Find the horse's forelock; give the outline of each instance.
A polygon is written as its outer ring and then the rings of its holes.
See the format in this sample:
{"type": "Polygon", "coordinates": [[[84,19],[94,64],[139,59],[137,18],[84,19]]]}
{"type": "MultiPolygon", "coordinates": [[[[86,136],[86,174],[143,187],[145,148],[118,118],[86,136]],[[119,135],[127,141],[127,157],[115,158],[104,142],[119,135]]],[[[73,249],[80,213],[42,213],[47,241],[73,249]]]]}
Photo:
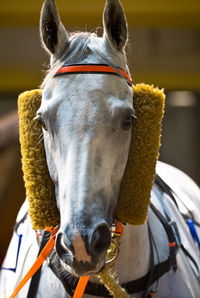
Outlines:
{"type": "MultiPolygon", "coordinates": [[[[97,34],[95,33],[83,32],[78,32],[76,33],[72,33],[70,36],[70,45],[67,49],[63,54],[60,59],[57,60],[55,64],[51,67],[47,71],[45,78],[40,87],[43,89],[48,82],[50,81],[57,71],[64,63],[67,64],[72,64],[81,63],[89,54],[93,54],[97,57],[103,62],[101,63],[105,63],[110,66],[116,68],[117,66],[121,66],[120,64],[121,56],[122,58],[121,53],[120,53],[115,52],[115,60],[119,61],[117,65],[111,61],[113,59],[109,59],[103,51],[102,49],[95,39],[97,39],[97,34]],[[95,42],[91,41],[95,40],[95,42]],[[119,53],[119,57],[118,56],[119,53]]],[[[124,57],[126,62],[126,57],[124,53],[123,58],[124,61],[124,57]]]]}

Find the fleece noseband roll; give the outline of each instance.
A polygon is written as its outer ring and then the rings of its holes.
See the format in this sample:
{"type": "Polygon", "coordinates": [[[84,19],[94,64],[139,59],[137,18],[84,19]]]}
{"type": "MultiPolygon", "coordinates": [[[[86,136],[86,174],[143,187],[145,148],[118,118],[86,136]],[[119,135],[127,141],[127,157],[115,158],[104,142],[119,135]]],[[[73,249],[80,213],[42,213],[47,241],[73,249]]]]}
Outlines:
{"type": "Polygon", "coordinates": [[[127,223],[136,225],[143,224],[147,219],[148,208],[150,201],[150,196],[155,176],[155,172],[156,164],[159,154],[161,131],[161,127],[164,110],[165,96],[163,91],[148,85],[142,84],[137,84],[134,88],[134,96],[133,103],[137,119],[136,117],[133,122],[133,130],[127,165],[125,171],[120,189],[120,192],[116,209],[115,214],[122,223],[127,223]]]}
{"type": "Polygon", "coordinates": [[[33,90],[22,93],[19,97],[18,102],[19,124],[22,161],[22,167],[24,175],[25,186],[29,204],[29,212],[31,219],[33,229],[43,229],[48,226],[53,226],[59,224],[59,213],[56,206],[54,187],[53,183],[49,175],[43,141],[41,141],[42,135],[42,129],[38,122],[34,120],[37,111],[41,104],[42,90],[33,90]]]}

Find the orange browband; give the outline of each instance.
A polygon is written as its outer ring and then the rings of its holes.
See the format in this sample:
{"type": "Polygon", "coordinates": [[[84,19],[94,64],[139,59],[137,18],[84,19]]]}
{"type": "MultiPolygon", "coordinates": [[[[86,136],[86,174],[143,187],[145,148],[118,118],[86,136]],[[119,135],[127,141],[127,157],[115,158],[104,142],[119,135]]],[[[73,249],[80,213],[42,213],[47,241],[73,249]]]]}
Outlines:
{"type": "Polygon", "coordinates": [[[126,79],[128,84],[131,86],[132,86],[132,82],[133,83],[131,78],[124,70],[119,67],[117,67],[115,68],[108,65],[102,64],[77,64],[73,65],[65,65],[60,68],[56,73],[55,76],[63,75],[67,74],[84,73],[101,73],[118,75],[119,76],[126,79]]]}

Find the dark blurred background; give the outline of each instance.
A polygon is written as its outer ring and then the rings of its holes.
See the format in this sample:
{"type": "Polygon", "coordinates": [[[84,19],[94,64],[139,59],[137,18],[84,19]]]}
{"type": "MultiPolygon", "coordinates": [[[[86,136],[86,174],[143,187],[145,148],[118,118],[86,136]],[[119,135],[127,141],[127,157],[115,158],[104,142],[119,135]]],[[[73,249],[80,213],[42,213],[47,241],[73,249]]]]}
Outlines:
{"type": "MultiPolygon", "coordinates": [[[[129,24],[130,39],[127,50],[129,63],[133,77],[135,83],[140,82],[150,83],[165,89],[167,96],[165,117],[164,121],[161,154],[160,159],[173,165],[185,171],[200,185],[200,173],[199,169],[200,159],[200,142],[199,138],[200,122],[200,0],[168,0],[164,1],[154,0],[122,0],[129,24]]],[[[48,64],[48,58],[41,48],[38,30],[39,17],[42,0],[11,0],[1,2],[0,13],[0,36],[1,40],[0,53],[0,63],[1,67],[0,76],[0,208],[1,212],[0,221],[1,228],[0,247],[0,259],[4,256],[11,235],[17,212],[25,197],[25,192],[23,186],[18,138],[17,98],[19,93],[25,90],[38,88],[48,64]]],[[[104,0],[78,0],[74,1],[56,0],[63,22],[69,31],[78,30],[90,31],[102,26],[102,13],[105,2],[104,0]]]]}

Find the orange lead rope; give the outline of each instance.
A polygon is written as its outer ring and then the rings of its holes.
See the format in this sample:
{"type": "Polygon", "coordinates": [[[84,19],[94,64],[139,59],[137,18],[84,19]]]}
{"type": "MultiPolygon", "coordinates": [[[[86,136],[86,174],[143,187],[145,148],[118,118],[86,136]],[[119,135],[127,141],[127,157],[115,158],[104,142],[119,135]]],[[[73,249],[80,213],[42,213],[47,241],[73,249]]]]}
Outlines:
{"type": "MultiPolygon", "coordinates": [[[[41,252],[39,256],[36,260],[35,262],[22,280],[17,287],[13,293],[10,297],[10,298],[14,298],[28,281],[37,271],[42,265],[49,255],[54,247],[55,243],[55,237],[58,230],[58,228],[56,228],[52,230],[50,238],[46,245],[41,252]]],[[[48,229],[49,231],[49,228],[48,229]]]]}
{"type": "MultiPolygon", "coordinates": [[[[37,271],[42,265],[43,263],[47,258],[53,249],[55,244],[55,237],[58,230],[58,228],[56,228],[52,230],[52,228],[46,228],[46,230],[51,231],[51,235],[49,240],[37,259],[25,276],[19,284],[13,293],[10,297],[10,298],[14,298],[28,281],[37,271]]],[[[85,277],[80,277],[76,290],[75,290],[73,298],[81,298],[83,295],[89,279],[91,277],[87,276],[85,277]]],[[[117,221],[115,225],[116,233],[123,234],[123,226],[118,222],[117,221]]]]}
{"type": "MultiPolygon", "coordinates": [[[[38,270],[42,265],[43,263],[47,258],[53,249],[55,244],[55,237],[58,230],[58,228],[56,228],[52,230],[52,228],[46,228],[47,231],[52,231],[51,234],[50,238],[43,250],[41,252],[39,256],[36,260],[35,262],[27,273],[14,291],[10,298],[14,298],[24,286],[28,281],[38,270]]],[[[74,294],[73,298],[81,298],[84,292],[89,279],[89,276],[85,277],[82,277],[80,278],[76,289],[74,294]]]]}
{"type": "Polygon", "coordinates": [[[90,277],[88,276],[84,276],[86,277],[80,277],[78,284],[74,293],[73,298],[81,298],[83,295],[85,291],[85,289],[87,285],[88,281],[90,277]]]}

